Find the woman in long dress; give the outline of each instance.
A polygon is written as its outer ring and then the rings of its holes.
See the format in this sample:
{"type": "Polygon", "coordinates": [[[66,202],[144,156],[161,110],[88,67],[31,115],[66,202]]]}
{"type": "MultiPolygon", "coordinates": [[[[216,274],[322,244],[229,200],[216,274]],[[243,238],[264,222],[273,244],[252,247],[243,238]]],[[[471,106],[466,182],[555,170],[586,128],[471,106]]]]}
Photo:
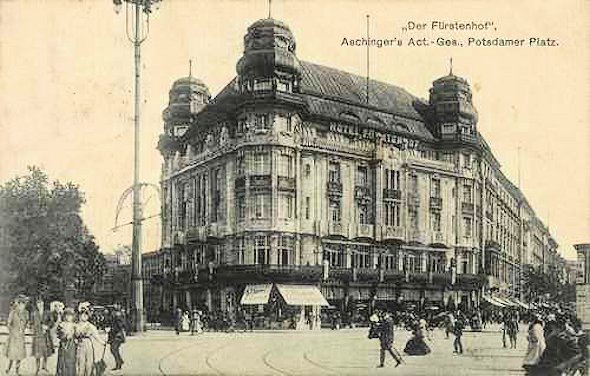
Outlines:
{"type": "Polygon", "coordinates": [[[33,331],[32,348],[32,354],[36,360],[36,375],[41,368],[47,372],[46,364],[47,366],[47,357],[51,356],[54,352],[53,344],[50,333],[50,330],[53,325],[52,319],[50,313],[45,310],[44,301],[39,298],[36,303],[36,308],[33,312],[32,317],[32,327],[33,331]]]}
{"type": "Polygon", "coordinates": [[[76,376],[76,350],[75,333],[76,323],[74,322],[75,316],[75,311],[71,308],[66,308],[63,313],[63,320],[58,324],[57,331],[57,335],[59,342],[57,367],[56,376],[76,376]]]}
{"type": "Polygon", "coordinates": [[[105,343],[99,339],[98,330],[92,323],[88,321],[90,315],[88,309],[84,308],[79,311],[79,321],[76,325],[75,332],[75,336],[77,340],[76,355],[76,376],[92,376],[95,359],[93,340],[105,345],[105,343]]]}
{"type": "Polygon", "coordinates": [[[409,355],[425,355],[431,352],[431,350],[425,341],[426,333],[426,321],[422,319],[414,324],[413,337],[407,342],[405,347],[404,352],[409,355]]]}
{"type": "Polygon", "coordinates": [[[13,304],[10,311],[7,322],[9,333],[6,346],[6,355],[9,361],[9,362],[6,372],[7,375],[15,362],[15,369],[17,374],[19,374],[20,362],[26,357],[25,344],[25,331],[27,323],[27,313],[24,299],[17,298],[13,304]]]}
{"type": "Polygon", "coordinates": [[[540,318],[536,317],[530,325],[528,332],[528,348],[523,363],[523,367],[526,368],[537,365],[538,364],[543,353],[545,351],[546,345],[544,334],[544,330],[542,322],[540,318]]]}

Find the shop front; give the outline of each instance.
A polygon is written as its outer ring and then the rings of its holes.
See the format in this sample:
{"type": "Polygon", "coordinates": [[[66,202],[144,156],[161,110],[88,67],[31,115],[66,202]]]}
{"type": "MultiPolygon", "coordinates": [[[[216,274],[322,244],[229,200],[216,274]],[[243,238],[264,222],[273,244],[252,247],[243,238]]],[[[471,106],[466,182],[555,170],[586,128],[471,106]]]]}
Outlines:
{"type": "Polygon", "coordinates": [[[310,330],[321,329],[321,307],[329,307],[328,302],[317,287],[313,285],[274,284],[268,283],[266,284],[246,285],[240,303],[243,312],[253,323],[252,327],[263,329],[283,329],[310,330]]]}

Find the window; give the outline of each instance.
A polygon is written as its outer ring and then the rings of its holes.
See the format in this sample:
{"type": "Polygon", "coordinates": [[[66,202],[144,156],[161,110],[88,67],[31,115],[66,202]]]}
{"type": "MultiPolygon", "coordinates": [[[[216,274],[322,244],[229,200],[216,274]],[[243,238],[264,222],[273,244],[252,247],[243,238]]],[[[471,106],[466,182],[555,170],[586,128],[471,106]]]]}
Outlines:
{"type": "Polygon", "coordinates": [[[431,229],[438,232],[441,231],[441,216],[439,212],[432,212],[431,214],[431,218],[432,222],[431,225],[431,229]]]}
{"type": "Polygon", "coordinates": [[[243,154],[238,154],[236,158],[236,174],[237,176],[241,176],[244,175],[245,169],[245,159],[243,154]]]}
{"type": "Polygon", "coordinates": [[[410,210],[409,212],[408,210],[409,218],[409,222],[412,229],[417,230],[419,226],[418,218],[418,214],[416,210],[410,210]]]}
{"type": "Polygon", "coordinates": [[[268,236],[256,236],[254,244],[254,256],[255,258],[254,263],[257,264],[265,264],[265,265],[270,263],[270,244],[268,236]]]}
{"type": "Polygon", "coordinates": [[[359,215],[358,219],[360,224],[369,224],[370,220],[368,210],[368,205],[364,204],[359,204],[358,207],[358,215],[359,215]]]}
{"type": "Polygon", "coordinates": [[[439,179],[433,178],[431,181],[431,197],[436,198],[440,198],[441,196],[441,184],[439,179]]]}
{"type": "Polygon", "coordinates": [[[294,198],[292,195],[288,194],[283,194],[281,195],[280,196],[280,206],[279,206],[281,213],[281,218],[286,219],[292,219],[293,215],[293,206],[294,198]]]}
{"type": "Polygon", "coordinates": [[[306,197],[305,200],[305,219],[310,219],[310,197],[306,197]]]}
{"type": "Polygon", "coordinates": [[[412,175],[410,181],[410,191],[415,193],[417,194],[419,189],[418,176],[416,175],[412,175]]]}
{"type": "Polygon", "coordinates": [[[470,185],[464,185],[463,190],[463,202],[468,203],[472,203],[473,199],[472,198],[472,186],[470,185]]]}
{"type": "Polygon", "coordinates": [[[338,183],[340,182],[340,164],[336,162],[329,162],[328,171],[328,176],[329,182],[338,183]]]}
{"type": "Polygon", "coordinates": [[[464,230],[465,236],[466,238],[470,238],[472,235],[472,219],[469,217],[464,217],[463,220],[464,230]]]}
{"type": "Polygon", "coordinates": [[[245,197],[240,195],[236,197],[236,208],[238,221],[243,221],[246,217],[246,208],[245,197]]]}
{"type": "Polygon", "coordinates": [[[267,114],[255,114],[255,120],[254,124],[256,129],[259,130],[265,130],[269,128],[270,124],[269,119],[267,114]]]}
{"type": "Polygon", "coordinates": [[[280,156],[279,171],[279,175],[282,176],[289,177],[293,177],[293,158],[291,155],[285,154],[281,154],[280,156]]]}
{"type": "Polygon", "coordinates": [[[287,116],[286,119],[286,130],[287,132],[291,132],[292,130],[292,120],[291,116],[287,116]]]}
{"type": "Polygon", "coordinates": [[[354,251],[352,259],[352,268],[372,268],[371,262],[370,251],[370,247],[366,246],[358,246],[356,250],[354,251]]]}
{"type": "Polygon", "coordinates": [[[384,221],[386,226],[400,226],[400,206],[396,203],[386,202],[384,206],[384,221]]]}
{"type": "Polygon", "coordinates": [[[259,152],[254,154],[254,170],[255,174],[263,175],[265,174],[269,174],[270,168],[270,156],[268,152],[259,152]]]}
{"type": "Polygon", "coordinates": [[[400,172],[398,171],[386,169],[385,172],[385,188],[387,189],[391,189],[396,190],[400,189],[400,172]]]}
{"type": "Polygon", "coordinates": [[[383,260],[384,266],[383,264],[384,269],[389,270],[396,270],[397,268],[397,261],[395,256],[390,254],[383,256],[383,260]]]}
{"type": "Polygon", "coordinates": [[[254,197],[254,218],[257,219],[268,218],[270,210],[270,194],[255,194],[254,197]]]}
{"type": "Polygon", "coordinates": [[[271,79],[256,79],[254,83],[254,91],[265,91],[272,90],[273,86],[272,81],[271,79]]]}
{"type": "Polygon", "coordinates": [[[330,217],[332,221],[332,222],[339,223],[341,222],[341,208],[340,201],[338,200],[330,200],[329,205],[330,217]]]}
{"type": "Polygon", "coordinates": [[[471,155],[466,153],[464,153],[463,156],[464,168],[469,169],[472,167],[471,155]]]}
{"type": "Polygon", "coordinates": [[[306,177],[310,177],[309,176],[311,172],[311,167],[308,162],[308,164],[305,165],[305,173],[306,177]]]}
{"type": "Polygon", "coordinates": [[[359,166],[357,169],[357,185],[360,186],[368,186],[368,178],[367,167],[365,166],[359,166]]]}
{"type": "Polygon", "coordinates": [[[282,236],[279,238],[278,251],[278,258],[279,256],[278,264],[283,265],[288,265],[292,264],[293,258],[293,254],[294,246],[293,238],[288,236],[282,236]]]}
{"type": "Polygon", "coordinates": [[[290,91],[290,83],[286,81],[281,80],[277,80],[276,85],[277,83],[277,90],[280,91],[286,92],[290,91]]]}
{"type": "Polygon", "coordinates": [[[335,247],[333,248],[324,248],[324,255],[325,259],[327,259],[331,267],[343,267],[345,266],[344,255],[344,249],[341,247],[335,247]]]}
{"type": "Polygon", "coordinates": [[[241,238],[237,238],[236,242],[237,254],[237,258],[238,264],[244,264],[245,262],[245,242],[243,237],[239,237],[241,238]]]}

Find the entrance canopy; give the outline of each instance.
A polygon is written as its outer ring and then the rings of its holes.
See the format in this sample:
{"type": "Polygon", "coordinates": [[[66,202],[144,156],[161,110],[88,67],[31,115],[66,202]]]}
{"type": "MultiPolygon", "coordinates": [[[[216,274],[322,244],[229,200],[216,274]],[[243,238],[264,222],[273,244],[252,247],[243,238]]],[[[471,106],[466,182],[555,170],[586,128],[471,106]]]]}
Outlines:
{"type": "Polygon", "coordinates": [[[289,285],[277,284],[276,286],[280,294],[288,305],[303,306],[329,306],[329,304],[316,286],[310,285],[289,285]]]}
{"type": "Polygon", "coordinates": [[[272,287],[272,284],[258,284],[254,285],[247,285],[242,296],[240,303],[242,305],[255,305],[266,304],[268,303],[272,287]]]}

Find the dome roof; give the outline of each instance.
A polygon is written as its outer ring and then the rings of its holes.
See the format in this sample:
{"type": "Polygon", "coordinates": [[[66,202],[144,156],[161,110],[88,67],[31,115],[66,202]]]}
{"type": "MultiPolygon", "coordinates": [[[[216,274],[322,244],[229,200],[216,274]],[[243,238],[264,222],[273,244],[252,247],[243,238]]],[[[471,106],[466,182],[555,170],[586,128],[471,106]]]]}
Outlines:
{"type": "Polygon", "coordinates": [[[237,71],[240,75],[263,76],[271,76],[277,69],[286,73],[291,73],[300,74],[301,69],[300,64],[295,55],[296,45],[295,39],[292,32],[286,24],[278,20],[271,18],[257,20],[249,27],[244,38],[244,54],[237,64],[237,71]]]}
{"type": "Polygon", "coordinates": [[[173,84],[169,92],[169,104],[163,113],[163,117],[166,122],[177,120],[175,121],[185,122],[190,118],[191,114],[198,112],[204,105],[208,103],[211,96],[208,88],[201,79],[191,76],[176,79],[173,84]]]}

